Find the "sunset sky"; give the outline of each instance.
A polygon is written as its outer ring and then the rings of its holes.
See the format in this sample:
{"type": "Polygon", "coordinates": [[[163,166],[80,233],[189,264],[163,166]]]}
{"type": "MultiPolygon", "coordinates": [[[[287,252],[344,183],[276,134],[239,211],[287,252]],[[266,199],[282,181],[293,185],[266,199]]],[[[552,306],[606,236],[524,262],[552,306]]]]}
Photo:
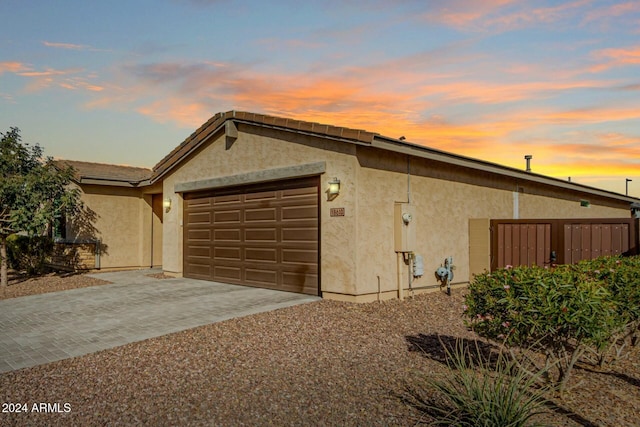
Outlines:
{"type": "Polygon", "coordinates": [[[532,168],[535,172],[621,193],[625,193],[625,178],[630,178],[629,194],[640,198],[640,1],[406,0],[357,1],[115,0],[97,2],[84,0],[1,0],[0,9],[0,133],[19,126],[24,142],[42,144],[46,154],[59,158],[151,167],[216,112],[236,109],[364,129],[454,153],[524,169],[524,154],[533,154],[532,168]]]}

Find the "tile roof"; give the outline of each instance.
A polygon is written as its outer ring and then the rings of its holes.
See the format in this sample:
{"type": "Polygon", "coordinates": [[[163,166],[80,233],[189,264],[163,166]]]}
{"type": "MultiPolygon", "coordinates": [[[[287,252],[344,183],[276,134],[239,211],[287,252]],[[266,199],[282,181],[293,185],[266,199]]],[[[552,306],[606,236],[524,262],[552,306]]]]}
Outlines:
{"type": "Polygon", "coordinates": [[[58,160],[57,162],[72,166],[76,170],[78,179],[82,180],[91,179],[109,181],[117,181],[133,183],[138,183],[150,178],[152,171],[146,168],[89,162],[68,160],[58,160]]]}
{"type": "Polygon", "coordinates": [[[231,111],[218,113],[212,117],[153,167],[153,179],[160,176],[194,149],[199,146],[202,142],[228,120],[264,125],[287,130],[327,137],[337,138],[350,141],[371,144],[373,140],[378,134],[359,129],[348,128],[318,123],[240,111],[231,111]]]}
{"type": "Polygon", "coordinates": [[[510,167],[439,150],[422,145],[384,136],[378,133],[369,132],[365,130],[355,129],[267,115],[234,110],[215,114],[152,168],[151,183],[159,179],[175,165],[200,146],[213,134],[220,131],[227,121],[253,124],[264,127],[270,127],[305,134],[374,146],[386,150],[397,151],[467,168],[479,170],[504,176],[509,176],[572,190],[576,190],[598,195],[631,201],[630,197],[576,183],[568,183],[563,180],[533,173],[510,167]]]}
{"type": "Polygon", "coordinates": [[[537,174],[510,167],[450,153],[405,141],[362,130],[254,113],[233,110],[218,113],[213,116],[167,155],[151,169],[144,168],[77,161],[60,160],[76,168],[81,182],[91,181],[96,184],[134,186],[151,184],[160,179],[172,168],[206,141],[212,135],[223,130],[223,126],[229,121],[237,123],[246,123],[304,134],[373,146],[385,150],[396,151],[466,168],[470,168],[503,176],[508,176],[562,188],[580,191],[637,203],[639,199],[600,189],[537,174]]]}

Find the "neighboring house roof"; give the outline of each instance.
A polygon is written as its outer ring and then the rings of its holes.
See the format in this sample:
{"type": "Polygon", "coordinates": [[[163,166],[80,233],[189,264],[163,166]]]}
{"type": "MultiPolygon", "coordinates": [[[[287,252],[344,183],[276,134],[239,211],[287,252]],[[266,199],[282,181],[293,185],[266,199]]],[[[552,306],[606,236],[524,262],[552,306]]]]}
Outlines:
{"type": "Polygon", "coordinates": [[[242,123],[310,135],[362,145],[370,146],[432,160],[448,164],[494,174],[585,193],[630,202],[638,202],[637,198],[572,182],[472,158],[454,154],[401,140],[362,130],[253,113],[240,111],[218,112],[153,167],[153,172],[150,178],[151,183],[157,181],[212,137],[222,131],[233,137],[238,135],[235,123],[242,123]]]}
{"type": "Polygon", "coordinates": [[[72,166],[76,171],[76,178],[78,183],[123,186],[136,186],[147,183],[152,173],[151,169],[146,168],[89,162],[68,160],[58,160],[57,162],[72,166]]]}

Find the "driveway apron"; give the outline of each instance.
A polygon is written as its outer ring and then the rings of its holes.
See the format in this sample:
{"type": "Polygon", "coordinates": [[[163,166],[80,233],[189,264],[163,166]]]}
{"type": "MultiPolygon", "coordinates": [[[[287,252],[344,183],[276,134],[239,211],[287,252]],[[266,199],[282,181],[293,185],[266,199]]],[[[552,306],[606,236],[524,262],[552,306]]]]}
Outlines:
{"type": "Polygon", "coordinates": [[[160,270],[139,270],[133,271],[90,274],[90,276],[112,282],[111,284],[4,300],[0,301],[0,373],[83,355],[220,321],[318,300],[321,298],[307,295],[257,288],[182,278],[158,279],[147,276],[160,270]]]}

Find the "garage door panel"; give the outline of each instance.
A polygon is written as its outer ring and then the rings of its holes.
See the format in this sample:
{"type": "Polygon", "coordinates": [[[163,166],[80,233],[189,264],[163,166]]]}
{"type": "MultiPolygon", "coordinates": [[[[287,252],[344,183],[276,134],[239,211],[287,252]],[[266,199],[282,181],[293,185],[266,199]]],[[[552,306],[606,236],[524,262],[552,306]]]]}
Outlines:
{"type": "Polygon", "coordinates": [[[189,253],[188,258],[191,260],[195,258],[203,258],[207,260],[211,257],[211,250],[210,246],[189,246],[189,253]]]}
{"type": "Polygon", "coordinates": [[[311,219],[316,219],[318,214],[317,210],[317,206],[294,206],[290,207],[282,207],[282,221],[290,220],[311,219]]]}
{"type": "Polygon", "coordinates": [[[227,223],[240,223],[242,215],[240,210],[234,209],[236,210],[229,210],[215,211],[213,216],[214,220],[214,224],[227,223]]]}
{"type": "Polygon", "coordinates": [[[245,209],[244,214],[244,219],[246,223],[255,222],[273,222],[277,220],[277,210],[274,206],[270,208],[265,208],[245,209]]]}
{"type": "Polygon", "coordinates": [[[208,280],[220,281],[317,295],[319,290],[318,259],[319,217],[318,204],[319,200],[318,179],[312,178],[209,191],[185,196],[185,238],[185,277],[202,278],[209,267],[198,265],[208,260],[210,268],[208,280]],[[212,224],[206,225],[204,216],[196,216],[203,213],[209,213],[212,224]],[[192,217],[204,222],[196,224],[189,219],[192,213],[192,217]],[[210,259],[206,257],[205,245],[210,249],[210,259]],[[200,198],[210,200],[202,203],[196,202],[200,198]]]}
{"type": "Polygon", "coordinates": [[[241,261],[241,248],[237,247],[214,247],[214,251],[213,258],[215,260],[221,261],[225,260],[232,261],[241,261]]]}
{"type": "Polygon", "coordinates": [[[210,229],[189,229],[187,232],[187,237],[188,241],[193,242],[209,242],[211,239],[211,233],[210,229]]]}
{"type": "Polygon", "coordinates": [[[269,287],[273,286],[277,281],[277,271],[272,270],[249,268],[245,269],[245,279],[247,283],[259,285],[265,285],[269,287]]]}
{"type": "Polygon", "coordinates": [[[201,198],[199,199],[195,199],[185,200],[185,207],[190,208],[188,209],[203,208],[209,208],[211,205],[211,199],[207,198],[201,198]]]}
{"type": "Polygon", "coordinates": [[[209,212],[192,212],[194,213],[189,213],[187,220],[191,225],[207,224],[207,225],[211,223],[211,213],[209,212]]]}
{"type": "Polygon", "coordinates": [[[294,228],[283,228],[281,231],[281,240],[283,243],[300,242],[310,242],[316,244],[318,237],[318,232],[317,228],[313,227],[298,227],[294,228]]]}
{"type": "Polygon", "coordinates": [[[318,255],[316,250],[306,250],[298,249],[294,250],[284,249],[282,251],[282,262],[286,264],[298,264],[315,265],[317,261],[317,255],[318,255]]]}
{"type": "Polygon", "coordinates": [[[213,233],[215,241],[219,241],[220,242],[224,241],[229,242],[241,242],[241,230],[238,228],[232,228],[222,229],[218,228],[220,229],[215,229],[213,233]]]}
{"type": "Polygon", "coordinates": [[[300,270],[295,272],[283,272],[282,279],[282,289],[291,292],[295,292],[309,294],[317,294],[318,284],[318,278],[317,274],[301,272],[300,270]]]}
{"type": "Polygon", "coordinates": [[[242,195],[237,194],[233,195],[219,195],[221,196],[206,198],[211,201],[210,206],[223,206],[231,204],[235,204],[240,203],[242,199],[242,195]]]}
{"type": "Polygon", "coordinates": [[[241,279],[241,271],[242,271],[240,267],[228,266],[215,266],[214,271],[213,280],[220,281],[230,281],[233,283],[238,283],[241,279]]]}
{"type": "Polygon", "coordinates": [[[277,232],[277,228],[273,227],[267,227],[263,228],[255,228],[245,229],[245,242],[261,242],[276,243],[278,234],[277,232]]]}
{"type": "Polygon", "coordinates": [[[282,199],[301,197],[299,196],[310,196],[315,197],[317,194],[317,187],[302,187],[300,188],[294,188],[290,189],[282,190],[282,199]]]}
{"type": "Polygon", "coordinates": [[[211,274],[211,269],[209,265],[207,264],[201,264],[189,263],[188,265],[190,271],[192,275],[197,276],[209,277],[211,274]]]}
{"type": "Polygon", "coordinates": [[[248,262],[254,262],[252,263],[263,262],[268,262],[277,263],[277,250],[274,248],[246,248],[244,260],[248,262]]]}
{"type": "Polygon", "coordinates": [[[265,191],[263,192],[249,193],[244,196],[244,201],[247,203],[272,200],[277,200],[277,191],[265,191]]]}

